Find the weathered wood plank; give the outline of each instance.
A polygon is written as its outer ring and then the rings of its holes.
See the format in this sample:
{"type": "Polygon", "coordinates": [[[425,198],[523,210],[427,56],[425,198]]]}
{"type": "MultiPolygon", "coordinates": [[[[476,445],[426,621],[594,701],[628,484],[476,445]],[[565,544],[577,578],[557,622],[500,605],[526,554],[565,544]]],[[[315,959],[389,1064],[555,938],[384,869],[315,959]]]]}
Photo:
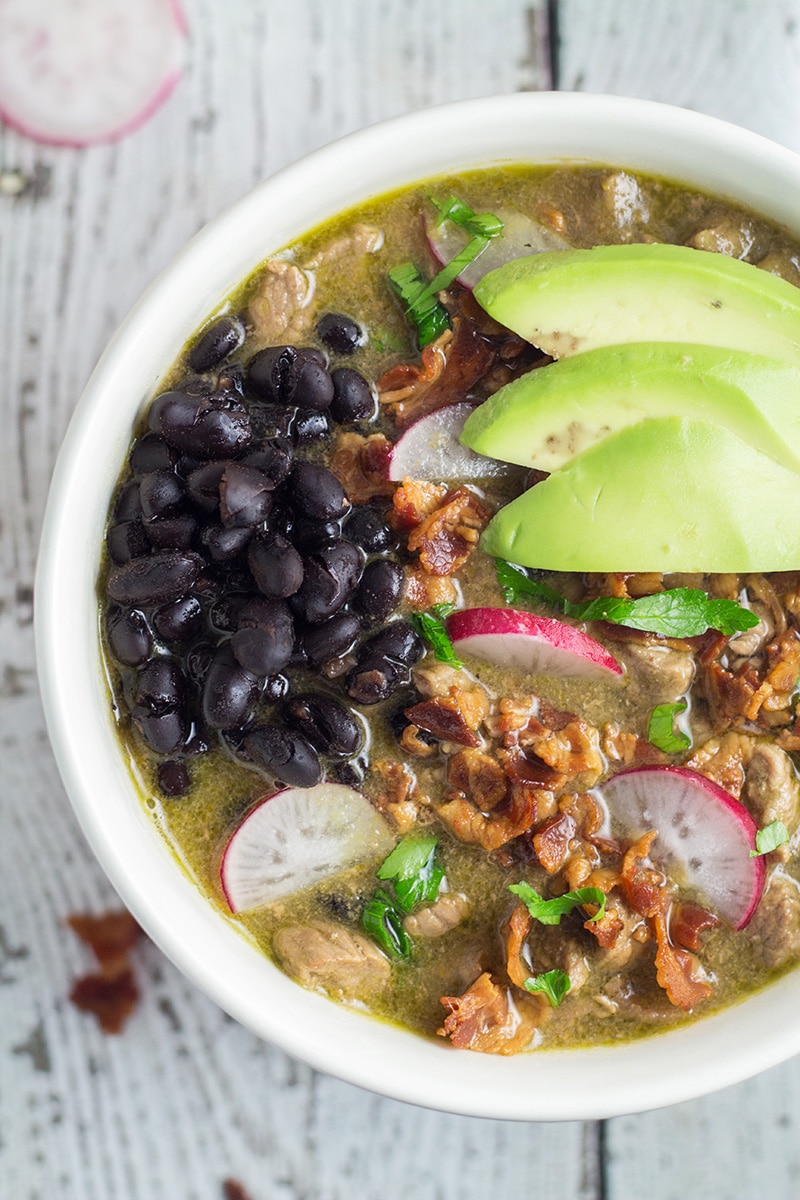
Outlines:
{"type": "MultiPolygon", "coordinates": [[[[800,4],[795,0],[651,0],[646,4],[617,0],[559,0],[559,22],[561,38],[559,79],[561,88],[637,96],[671,102],[737,122],[800,150],[800,4]]],[[[800,1061],[796,1060],[716,1095],[650,1114],[606,1122],[604,1197],[613,1200],[645,1195],[651,1200],[674,1200],[703,1195],[723,1200],[768,1194],[788,1200],[800,1192],[800,1162],[797,1115],[800,1110],[800,1061]]]]}

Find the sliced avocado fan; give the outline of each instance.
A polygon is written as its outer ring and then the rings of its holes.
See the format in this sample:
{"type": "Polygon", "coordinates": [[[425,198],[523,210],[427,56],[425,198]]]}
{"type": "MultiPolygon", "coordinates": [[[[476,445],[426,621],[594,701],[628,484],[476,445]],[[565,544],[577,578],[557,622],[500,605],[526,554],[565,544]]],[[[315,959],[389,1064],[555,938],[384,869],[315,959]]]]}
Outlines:
{"type": "Polygon", "coordinates": [[[672,416],[689,417],[721,425],[752,446],[792,470],[800,471],[800,369],[761,355],[711,346],[664,343],[633,343],[600,347],[531,371],[509,383],[475,409],[466,422],[461,441],[479,454],[552,473],[588,448],[620,430],[651,419],[672,416]]]}
{"type": "Polygon", "coordinates": [[[710,345],[760,353],[800,367],[800,290],[784,280],[750,264],[720,254],[667,244],[629,244],[541,253],[511,261],[482,277],[473,293],[480,304],[496,320],[556,358],[622,342],[675,342],[710,345]]]}

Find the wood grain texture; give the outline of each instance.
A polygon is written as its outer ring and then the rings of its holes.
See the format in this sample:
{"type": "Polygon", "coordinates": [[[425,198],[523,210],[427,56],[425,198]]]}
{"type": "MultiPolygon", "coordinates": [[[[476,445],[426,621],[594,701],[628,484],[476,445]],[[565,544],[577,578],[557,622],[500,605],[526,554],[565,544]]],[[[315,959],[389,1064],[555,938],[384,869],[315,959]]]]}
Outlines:
{"type": "Polygon", "coordinates": [[[81,388],[110,334],[147,283],[202,224],[263,177],[312,148],[385,117],[456,98],[549,86],[546,11],[558,9],[561,32],[561,86],[653,96],[728,117],[798,146],[800,79],[797,4],[752,0],[492,0],[450,0],[379,0],[185,0],[192,35],[187,75],[167,105],[136,134],[117,144],[84,151],[48,149],[0,128],[0,171],[20,169],[33,183],[22,196],[0,195],[0,701],[0,1197],[4,1200],[221,1200],[223,1178],[238,1178],[255,1200],[337,1200],[351,1197],[431,1200],[465,1194],[546,1194],[565,1200],[664,1200],[703,1195],[722,1200],[763,1194],[784,1200],[798,1195],[798,1068],[794,1063],[715,1097],[640,1117],[597,1125],[521,1126],[434,1114],[382,1099],[315,1073],[254,1038],[211,1004],[147,943],[134,953],[143,1002],[122,1037],[110,1040],[66,1000],[72,981],[92,964],[62,920],[70,910],[100,912],[116,903],[67,806],[43,730],[33,668],[31,591],[39,525],[55,454],[81,388]]]}

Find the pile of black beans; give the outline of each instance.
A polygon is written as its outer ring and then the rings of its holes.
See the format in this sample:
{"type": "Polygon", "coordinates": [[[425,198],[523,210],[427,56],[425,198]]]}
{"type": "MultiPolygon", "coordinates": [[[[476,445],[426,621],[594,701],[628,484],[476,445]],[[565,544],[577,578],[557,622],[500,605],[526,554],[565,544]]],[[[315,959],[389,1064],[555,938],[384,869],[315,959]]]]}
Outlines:
{"type": "MultiPolygon", "coordinates": [[[[337,477],[320,460],[332,426],[363,425],[377,419],[374,389],[360,373],[347,366],[331,367],[326,353],[313,347],[276,346],[248,357],[244,325],[226,315],[206,329],[187,354],[189,373],[179,386],[156,397],[129,454],[129,470],[116,495],[107,531],[106,638],[122,681],[121,705],[156,761],[161,793],[177,797],[190,789],[190,760],[220,742],[241,761],[282,785],[313,786],[328,772],[353,783],[363,775],[363,724],[353,707],[378,704],[409,683],[411,666],[423,655],[423,644],[410,624],[395,615],[404,591],[404,572],[395,536],[381,504],[352,505],[337,477]]],[[[365,339],[357,323],[340,314],[326,314],[317,326],[320,339],[337,357],[355,352],[365,339]]]]}

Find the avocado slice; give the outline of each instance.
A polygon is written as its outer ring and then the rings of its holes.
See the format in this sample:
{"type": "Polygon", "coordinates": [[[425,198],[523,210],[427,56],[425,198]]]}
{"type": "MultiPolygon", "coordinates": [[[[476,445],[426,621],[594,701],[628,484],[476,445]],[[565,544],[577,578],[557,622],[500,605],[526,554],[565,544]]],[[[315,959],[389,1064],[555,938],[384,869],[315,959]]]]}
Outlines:
{"type": "Polygon", "coordinates": [[[666,343],[634,343],[599,347],[535,370],[510,382],[473,411],[467,421],[460,440],[472,450],[492,458],[552,472],[589,447],[621,429],[644,420],[670,416],[690,417],[724,426],[741,439],[792,470],[800,472],[800,369],[761,355],[716,347],[666,343]]]}
{"type": "Polygon", "coordinates": [[[699,343],[761,353],[800,367],[800,290],[784,280],[743,262],[720,254],[667,244],[627,244],[543,253],[514,260],[485,275],[475,287],[474,296],[492,317],[556,358],[615,343],[657,341],[699,343]]]}
{"type": "Polygon", "coordinates": [[[649,420],[621,429],[578,456],[497,512],[484,533],[480,545],[488,554],[530,567],[569,571],[745,572],[796,569],[800,558],[800,477],[725,429],[706,422],[675,416],[649,420]]]}

